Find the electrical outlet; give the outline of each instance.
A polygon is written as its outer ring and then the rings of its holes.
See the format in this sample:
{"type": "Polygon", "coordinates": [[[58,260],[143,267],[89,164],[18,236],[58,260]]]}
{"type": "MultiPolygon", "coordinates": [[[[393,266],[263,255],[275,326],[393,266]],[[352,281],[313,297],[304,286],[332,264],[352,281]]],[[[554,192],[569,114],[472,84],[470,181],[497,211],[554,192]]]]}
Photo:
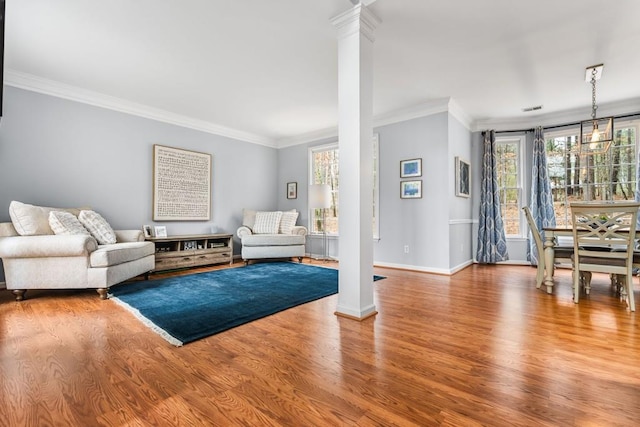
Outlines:
{"type": "Polygon", "coordinates": [[[409,247],[410,246],[406,245],[404,247],[404,253],[407,254],[409,253],[409,247]]]}

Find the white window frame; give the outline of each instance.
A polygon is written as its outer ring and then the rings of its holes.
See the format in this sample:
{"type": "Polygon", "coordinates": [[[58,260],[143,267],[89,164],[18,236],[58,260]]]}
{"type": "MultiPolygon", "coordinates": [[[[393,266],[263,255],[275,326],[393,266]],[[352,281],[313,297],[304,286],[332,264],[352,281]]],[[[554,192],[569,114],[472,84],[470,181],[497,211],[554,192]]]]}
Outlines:
{"type": "Polygon", "coordinates": [[[526,239],[526,219],[522,210],[524,205],[523,194],[525,172],[525,161],[523,153],[526,139],[524,135],[519,136],[497,136],[495,140],[496,145],[501,144],[515,143],[517,147],[516,171],[517,175],[516,179],[517,183],[516,192],[517,190],[517,195],[519,230],[519,234],[506,234],[506,226],[505,229],[505,237],[508,239],[526,239]]]}
{"type": "MultiPolygon", "coordinates": [[[[373,236],[374,240],[380,240],[380,231],[379,220],[380,216],[379,179],[379,134],[373,134],[374,178],[373,211],[373,236]]],[[[313,185],[314,181],[313,173],[314,167],[313,163],[314,159],[314,154],[318,152],[333,150],[339,150],[339,145],[338,140],[330,143],[315,146],[308,148],[308,159],[309,185],[313,185]]],[[[314,209],[309,209],[309,234],[314,235],[321,234],[315,230],[314,209]]],[[[338,237],[338,233],[334,234],[328,234],[328,236],[338,237]]]]}
{"type": "MultiPolygon", "coordinates": [[[[614,131],[623,128],[634,128],[636,136],[635,146],[636,163],[640,154],[640,120],[636,119],[622,119],[620,120],[614,120],[614,131]]],[[[545,140],[553,138],[559,138],[571,136],[578,136],[580,132],[579,126],[573,126],[554,131],[547,131],[544,136],[545,140]]],[[[640,182],[636,182],[636,186],[640,186],[640,182]]],[[[565,177],[565,186],[566,184],[566,175],[565,177]]]]}

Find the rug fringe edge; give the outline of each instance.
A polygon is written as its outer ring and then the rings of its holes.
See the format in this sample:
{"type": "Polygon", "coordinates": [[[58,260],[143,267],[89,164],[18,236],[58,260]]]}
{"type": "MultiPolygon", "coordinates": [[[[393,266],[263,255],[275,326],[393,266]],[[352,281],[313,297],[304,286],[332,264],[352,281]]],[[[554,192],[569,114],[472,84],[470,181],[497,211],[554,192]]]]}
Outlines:
{"type": "Polygon", "coordinates": [[[140,311],[121,300],[117,297],[110,294],[108,299],[113,301],[128,311],[133,315],[147,327],[171,344],[177,347],[181,347],[184,343],[171,335],[163,329],[158,326],[150,320],[140,313],[140,311]]]}

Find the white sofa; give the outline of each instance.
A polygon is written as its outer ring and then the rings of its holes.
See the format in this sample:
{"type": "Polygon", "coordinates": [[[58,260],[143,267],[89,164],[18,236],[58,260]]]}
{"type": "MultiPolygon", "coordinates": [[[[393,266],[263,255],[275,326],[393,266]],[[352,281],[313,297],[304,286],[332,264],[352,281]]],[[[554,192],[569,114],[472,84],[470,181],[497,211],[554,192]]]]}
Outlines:
{"type": "Polygon", "coordinates": [[[283,212],[279,211],[259,211],[244,209],[243,214],[243,225],[239,227],[236,234],[240,238],[242,245],[241,255],[246,265],[250,260],[263,259],[289,258],[296,257],[300,263],[304,255],[307,231],[307,227],[294,225],[299,214],[295,210],[283,212]]]}
{"type": "Polygon", "coordinates": [[[77,215],[81,210],[42,207],[12,202],[10,208],[12,223],[0,223],[0,258],[2,258],[7,289],[12,290],[18,301],[22,300],[26,291],[30,289],[96,289],[102,299],[106,298],[109,287],[139,275],[149,273],[155,267],[155,247],[153,243],[144,241],[144,236],[141,230],[115,230],[116,243],[108,244],[98,244],[97,239],[90,235],[55,235],[48,223],[48,216],[51,211],[65,211],[77,215]]]}

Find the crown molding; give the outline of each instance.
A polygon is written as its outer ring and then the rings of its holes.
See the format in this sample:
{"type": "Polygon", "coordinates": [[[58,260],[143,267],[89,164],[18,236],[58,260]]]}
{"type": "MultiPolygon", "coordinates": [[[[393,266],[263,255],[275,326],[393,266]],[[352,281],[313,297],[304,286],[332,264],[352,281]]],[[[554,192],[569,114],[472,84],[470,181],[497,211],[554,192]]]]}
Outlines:
{"type": "MultiPolygon", "coordinates": [[[[459,106],[452,98],[439,98],[425,103],[410,107],[396,110],[375,116],[373,120],[373,126],[374,128],[388,125],[445,112],[448,112],[463,124],[467,129],[471,130],[471,119],[459,106]]],[[[277,148],[283,148],[318,141],[322,139],[334,138],[338,137],[338,127],[331,127],[288,138],[281,139],[277,141],[277,148]]]]}
{"type": "Polygon", "coordinates": [[[471,131],[473,120],[451,97],[448,104],[448,110],[451,115],[455,118],[467,129],[471,131]]]}
{"type": "Polygon", "coordinates": [[[373,43],[375,40],[374,32],[377,27],[382,21],[364,5],[359,3],[352,8],[330,19],[331,24],[335,26],[338,31],[338,38],[342,39],[359,32],[361,34],[373,43]]]}
{"type": "MultiPolygon", "coordinates": [[[[574,109],[560,112],[525,117],[501,119],[478,120],[473,123],[471,130],[475,132],[491,129],[498,131],[525,129],[533,128],[537,126],[547,127],[548,126],[557,126],[566,123],[578,122],[589,118],[591,114],[591,107],[582,107],[574,109]]],[[[617,102],[598,105],[598,117],[602,117],[629,114],[640,112],[640,98],[633,98],[617,102]]]]}
{"type": "Polygon", "coordinates": [[[87,90],[74,86],[39,77],[30,74],[7,69],[4,76],[4,83],[10,86],[99,107],[162,122],[234,139],[275,148],[276,146],[275,140],[255,134],[237,130],[205,121],[192,118],[123,99],[87,90]]]}

